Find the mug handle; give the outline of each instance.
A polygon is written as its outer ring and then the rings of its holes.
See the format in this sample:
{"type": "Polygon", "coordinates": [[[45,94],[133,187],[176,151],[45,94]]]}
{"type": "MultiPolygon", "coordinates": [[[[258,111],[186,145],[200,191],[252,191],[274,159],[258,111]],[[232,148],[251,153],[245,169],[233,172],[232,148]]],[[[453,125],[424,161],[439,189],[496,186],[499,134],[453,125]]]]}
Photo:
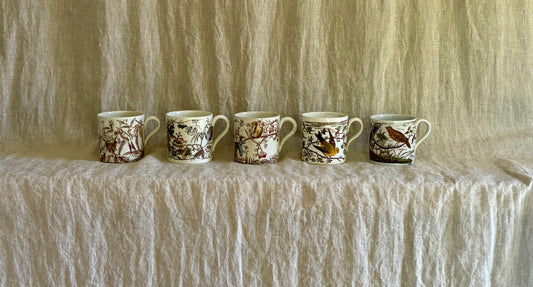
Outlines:
{"type": "Polygon", "coordinates": [[[288,121],[288,122],[292,123],[293,127],[289,133],[282,139],[278,148],[278,153],[280,152],[284,144],[288,138],[295,134],[297,128],[297,124],[295,120],[293,118],[289,117],[285,117],[281,119],[280,124],[279,130],[281,131],[281,129],[284,123],[288,121]]]}
{"type": "Polygon", "coordinates": [[[154,116],[151,116],[147,118],[145,122],[145,127],[147,126],[148,122],[152,120],[156,121],[157,125],[157,126],[151,133],[150,132],[146,138],[145,138],[144,142],[145,146],[146,144],[151,137],[158,131],[161,126],[160,122],[158,118],[154,116]]]}
{"type": "Polygon", "coordinates": [[[363,131],[363,127],[364,127],[362,120],[359,118],[353,118],[349,120],[347,128],[347,134],[350,129],[350,127],[353,122],[357,122],[360,124],[360,128],[356,134],[350,138],[349,139],[346,145],[345,150],[346,151],[348,151],[348,147],[356,138],[360,136],[363,131]]]}
{"type": "Polygon", "coordinates": [[[218,143],[224,135],[228,132],[229,128],[229,122],[228,118],[223,115],[218,115],[214,117],[212,121],[212,126],[214,127],[217,121],[221,119],[225,121],[226,123],[226,127],[218,137],[214,140],[212,149],[213,153],[218,143]]]}
{"type": "Polygon", "coordinates": [[[425,140],[429,134],[431,130],[431,126],[430,122],[424,119],[419,119],[416,123],[416,129],[418,132],[418,127],[420,123],[424,123],[425,124],[427,128],[426,131],[418,141],[417,139],[417,146],[425,140]]]}

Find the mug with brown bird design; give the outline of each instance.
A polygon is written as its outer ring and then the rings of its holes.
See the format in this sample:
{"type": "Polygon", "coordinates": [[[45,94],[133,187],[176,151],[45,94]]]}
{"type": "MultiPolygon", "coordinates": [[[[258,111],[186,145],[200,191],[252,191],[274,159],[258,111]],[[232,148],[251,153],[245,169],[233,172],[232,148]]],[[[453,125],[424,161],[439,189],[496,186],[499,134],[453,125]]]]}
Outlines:
{"type": "Polygon", "coordinates": [[[160,127],[160,123],[159,119],[153,116],[147,118],[145,122],[143,113],[134,111],[113,111],[109,112],[102,112],[97,115],[98,121],[99,143],[99,157],[100,161],[108,163],[128,163],[140,160],[145,155],[145,146],[150,137],[155,134],[160,127]],[[152,120],[156,122],[157,126],[152,132],[145,137],[145,124],[152,120]]]}
{"type": "Polygon", "coordinates": [[[401,165],[409,165],[414,163],[416,149],[421,142],[426,139],[431,130],[431,124],[425,119],[417,119],[413,116],[394,114],[371,115],[370,152],[370,160],[377,163],[401,165]],[[416,139],[416,134],[420,123],[426,124],[426,130],[419,140],[416,139]]]}
{"type": "Polygon", "coordinates": [[[234,125],[234,162],[257,165],[277,162],[279,157],[279,153],[287,139],[295,133],[297,126],[296,121],[290,117],[285,117],[280,119],[280,115],[274,112],[258,111],[249,111],[235,114],[234,125]],[[290,122],[293,126],[290,132],[280,141],[280,130],[285,122],[290,122]]]}
{"type": "Polygon", "coordinates": [[[167,128],[167,148],[168,150],[167,157],[169,161],[175,163],[192,164],[209,162],[212,158],[212,154],[221,138],[229,131],[229,119],[223,115],[218,115],[214,117],[211,112],[195,110],[186,110],[184,111],[174,111],[166,114],[167,128]],[[223,120],[226,124],[225,128],[218,137],[214,139],[213,134],[213,127],[218,120],[223,120]]]}
{"type": "Polygon", "coordinates": [[[348,147],[363,131],[363,122],[358,118],[352,118],[348,121],[348,115],[334,112],[310,112],[302,114],[302,159],[306,162],[312,164],[339,164],[345,162],[346,158],[346,154],[348,147]],[[360,126],[356,134],[347,140],[347,134],[353,122],[358,122],[360,126]]]}

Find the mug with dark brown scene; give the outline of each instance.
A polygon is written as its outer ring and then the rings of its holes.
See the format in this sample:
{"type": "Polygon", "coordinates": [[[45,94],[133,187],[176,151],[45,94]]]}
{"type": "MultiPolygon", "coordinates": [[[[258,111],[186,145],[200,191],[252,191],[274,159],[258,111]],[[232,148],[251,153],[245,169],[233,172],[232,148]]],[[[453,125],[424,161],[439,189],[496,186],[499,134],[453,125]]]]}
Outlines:
{"type": "Polygon", "coordinates": [[[109,163],[128,163],[140,160],[145,154],[145,146],[150,137],[154,135],[160,127],[160,122],[158,118],[152,116],[147,119],[146,124],[150,121],[155,121],[157,125],[155,129],[145,137],[145,127],[144,114],[136,111],[113,111],[109,112],[103,112],[98,115],[99,149],[99,161],[109,163]]]}
{"type": "Polygon", "coordinates": [[[425,140],[431,131],[431,125],[426,119],[418,119],[408,115],[390,114],[372,115],[371,117],[370,150],[370,160],[376,163],[398,165],[410,165],[414,163],[416,150],[419,144],[425,140]],[[426,132],[417,140],[416,136],[418,128],[422,122],[426,127],[426,132]]]}

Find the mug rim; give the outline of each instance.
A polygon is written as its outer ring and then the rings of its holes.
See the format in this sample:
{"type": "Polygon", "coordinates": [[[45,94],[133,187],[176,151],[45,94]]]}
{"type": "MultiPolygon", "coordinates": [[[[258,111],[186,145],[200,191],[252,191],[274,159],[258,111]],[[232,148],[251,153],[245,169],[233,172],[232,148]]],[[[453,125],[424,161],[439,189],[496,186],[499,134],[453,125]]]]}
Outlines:
{"type": "Polygon", "coordinates": [[[167,118],[177,118],[196,119],[200,119],[208,117],[213,115],[213,113],[211,112],[200,110],[176,110],[178,111],[173,111],[169,112],[166,114],[167,118]],[[187,115],[188,114],[202,114],[200,115],[187,115]],[[179,115],[179,114],[183,114],[182,113],[186,115],[179,115]]]}
{"type": "Polygon", "coordinates": [[[344,113],[338,112],[331,112],[325,111],[327,112],[307,112],[302,114],[302,120],[308,121],[329,122],[333,122],[346,120],[348,119],[348,115],[344,113]]]}
{"type": "Polygon", "coordinates": [[[416,117],[410,115],[402,114],[376,114],[370,116],[371,120],[378,122],[396,122],[394,123],[403,122],[408,122],[415,121],[416,117]]]}
{"type": "Polygon", "coordinates": [[[112,119],[129,118],[133,118],[141,116],[144,116],[144,113],[138,111],[118,110],[116,111],[108,111],[99,113],[97,116],[101,118],[112,119]]]}
{"type": "Polygon", "coordinates": [[[280,114],[276,112],[268,111],[244,111],[246,112],[241,112],[234,114],[235,119],[236,118],[245,119],[262,119],[275,118],[279,118],[280,114]]]}

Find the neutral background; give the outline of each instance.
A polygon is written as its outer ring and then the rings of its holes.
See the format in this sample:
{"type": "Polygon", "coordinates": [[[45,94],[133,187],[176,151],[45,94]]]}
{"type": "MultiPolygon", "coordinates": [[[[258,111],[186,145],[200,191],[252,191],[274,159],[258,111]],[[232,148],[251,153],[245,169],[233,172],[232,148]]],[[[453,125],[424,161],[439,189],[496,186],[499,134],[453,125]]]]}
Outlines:
{"type": "Polygon", "coordinates": [[[236,1],[127,1],[5,0],[0,2],[0,171],[0,285],[138,285],[302,285],[441,285],[532,285],[533,195],[533,0],[468,1],[462,0],[330,1],[236,1]],[[201,109],[228,116],[247,110],[271,110],[298,120],[301,113],[311,111],[337,111],[362,118],[367,126],[350,151],[346,165],[329,169],[301,164],[298,137],[293,138],[278,165],[248,168],[231,162],[232,137],[225,138],[214,162],[198,167],[178,167],[165,162],[165,128],[149,146],[147,157],[137,164],[119,166],[96,163],[97,112],[115,110],[138,110],[162,118],[168,110],[201,109]],[[409,169],[382,168],[368,163],[369,116],[378,113],[405,113],[430,120],[434,131],[417,151],[417,163],[409,169]]]}
{"type": "MultiPolygon", "coordinates": [[[[0,49],[1,113],[2,145],[64,144],[66,140],[86,142],[96,138],[96,113],[103,111],[121,109],[136,110],[161,117],[170,110],[203,109],[229,116],[243,110],[271,110],[296,118],[306,111],[339,111],[368,120],[369,115],[379,113],[406,113],[431,120],[435,129],[421,153],[445,152],[453,157],[472,154],[491,157],[531,152],[533,119],[533,1],[195,1],[71,1],[53,0],[23,1],[2,1],[0,49]]],[[[361,140],[358,149],[365,149],[367,142],[361,140]]],[[[163,131],[159,136],[161,144],[165,140],[163,131]]]]}

